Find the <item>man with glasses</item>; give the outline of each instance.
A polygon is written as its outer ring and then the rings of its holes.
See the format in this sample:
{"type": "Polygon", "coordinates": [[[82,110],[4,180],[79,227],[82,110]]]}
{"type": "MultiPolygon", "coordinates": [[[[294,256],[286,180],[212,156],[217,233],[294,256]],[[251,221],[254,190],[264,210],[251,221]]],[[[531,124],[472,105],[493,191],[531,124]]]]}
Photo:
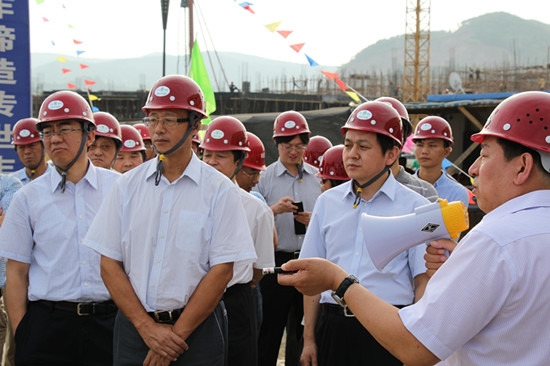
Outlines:
{"type": "Polygon", "coordinates": [[[8,258],[6,298],[9,316],[16,335],[15,364],[20,365],[52,364],[61,365],[112,365],[113,326],[117,309],[100,277],[100,256],[92,250],[81,245],[90,224],[106,194],[120,174],[112,171],[93,167],[85,152],[95,139],[95,123],[90,106],[82,96],[70,91],[61,91],[52,94],[45,99],[40,108],[37,129],[42,135],[46,153],[51,159],[55,167],[16,192],[0,231],[0,256],[8,258]]]}
{"type": "Polygon", "coordinates": [[[247,226],[246,218],[239,194],[239,188],[218,171],[200,161],[191,150],[192,137],[200,127],[200,120],[206,117],[204,96],[198,84],[188,77],[180,75],[168,75],[158,80],[152,87],[143,110],[149,116],[145,119],[158,156],[123,174],[110,192],[89,230],[84,244],[101,253],[101,275],[119,309],[115,324],[114,347],[114,365],[224,365],[227,357],[227,317],[222,298],[224,292],[233,274],[234,263],[253,262],[256,258],[253,244],[247,226]]]}
{"type": "MultiPolygon", "coordinates": [[[[317,169],[302,160],[309,141],[310,131],[306,120],[303,115],[295,111],[288,111],[280,114],[274,121],[274,133],[273,138],[278,150],[279,160],[269,165],[254,189],[262,194],[274,213],[278,240],[275,261],[278,266],[297,256],[301,248],[305,232],[300,230],[307,226],[316,200],[321,191],[316,175],[317,169]],[[304,212],[298,212],[297,202],[302,202],[304,212]]],[[[263,319],[259,336],[259,365],[275,366],[285,326],[287,331],[285,365],[298,365],[300,353],[299,344],[302,334],[303,303],[301,294],[293,288],[281,286],[277,283],[275,276],[265,276],[260,282],[263,305],[263,319]]]]}

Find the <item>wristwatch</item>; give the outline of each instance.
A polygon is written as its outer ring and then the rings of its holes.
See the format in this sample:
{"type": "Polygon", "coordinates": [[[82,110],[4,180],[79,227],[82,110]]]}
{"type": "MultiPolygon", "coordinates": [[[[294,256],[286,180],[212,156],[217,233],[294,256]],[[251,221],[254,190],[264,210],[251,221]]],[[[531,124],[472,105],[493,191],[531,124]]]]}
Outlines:
{"type": "Polygon", "coordinates": [[[331,295],[334,300],[341,306],[345,309],[347,308],[347,304],[345,303],[344,296],[345,293],[351,285],[355,283],[359,283],[359,281],[356,277],[352,275],[348,275],[342,282],[337,289],[337,290],[332,292],[331,295]]]}

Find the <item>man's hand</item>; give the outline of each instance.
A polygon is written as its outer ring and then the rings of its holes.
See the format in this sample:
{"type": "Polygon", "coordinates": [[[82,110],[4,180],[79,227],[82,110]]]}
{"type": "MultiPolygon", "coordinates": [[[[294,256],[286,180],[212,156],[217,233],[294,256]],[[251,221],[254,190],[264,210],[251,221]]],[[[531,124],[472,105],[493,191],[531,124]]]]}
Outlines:
{"type": "Polygon", "coordinates": [[[327,260],[319,258],[310,258],[306,259],[292,260],[282,265],[282,269],[286,271],[297,271],[296,273],[290,274],[278,274],[278,282],[282,285],[293,286],[299,291],[305,295],[312,296],[320,293],[326,290],[336,290],[340,284],[347,276],[347,272],[337,265],[327,260]]]}
{"type": "Polygon", "coordinates": [[[144,361],[143,366],[167,366],[173,361],[168,358],[163,357],[151,350],[150,349],[144,361]]]}
{"type": "Polygon", "coordinates": [[[303,211],[305,212],[299,212],[294,214],[294,219],[299,222],[307,226],[309,225],[311,217],[312,212],[307,212],[303,211]]]}
{"type": "Polygon", "coordinates": [[[426,274],[431,278],[435,273],[447,259],[446,252],[451,253],[455,248],[457,244],[455,241],[448,239],[438,239],[430,242],[426,249],[426,254],[425,252],[424,258],[426,262],[426,274]]]}
{"type": "Polygon", "coordinates": [[[274,215],[276,215],[288,212],[292,212],[294,213],[299,208],[291,203],[295,202],[293,198],[289,196],[285,196],[271,206],[272,212],[273,210],[274,215]]]}
{"type": "Polygon", "coordinates": [[[157,355],[170,361],[174,361],[189,348],[186,342],[172,330],[172,325],[152,322],[148,324],[148,326],[138,330],[142,338],[153,353],[157,354],[157,355]]]}

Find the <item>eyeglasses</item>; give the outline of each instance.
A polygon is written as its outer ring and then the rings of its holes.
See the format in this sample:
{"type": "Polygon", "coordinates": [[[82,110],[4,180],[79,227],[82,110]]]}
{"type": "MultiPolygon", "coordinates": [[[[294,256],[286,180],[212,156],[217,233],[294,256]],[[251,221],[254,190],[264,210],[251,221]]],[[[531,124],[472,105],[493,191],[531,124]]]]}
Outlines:
{"type": "Polygon", "coordinates": [[[187,122],[189,121],[189,118],[166,117],[161,118],[151,117],[145,117],[144,119],[143,117],[143,122],[146,126],[154,128],[156,128],[160,121],[162,125],[167,128],[171,128],[176,127],[178,123],[187,122]]]}
{"type": "Polygon", "coordinates": [[[285,151],[289,152],[293,150],[297,151],[298,152],[304,151],[307,149],[307,145],[306,144],[294,145],[286,144],[282,143],[284,144],[280,144],[285,151]]]}
{"type": "Polygon", "coordinates": [[[40,135],[44,140],[50,139],[55,135],[57,135],[64,139],[71,133],[77,131],[83,131],[83,129],[81,128],[62,128],[57,131],[51,130],[46,130],[41,132],[40,135]]]}
{"type": "Polygon", "coordinates": [[[245,171],[246,170],[241,170],[241,172],[245,174],[247,176],[253,180],[255,179],[259,179],[262,173],[263,172],[259,171],[255,173],[252,174],[245,171]]]}

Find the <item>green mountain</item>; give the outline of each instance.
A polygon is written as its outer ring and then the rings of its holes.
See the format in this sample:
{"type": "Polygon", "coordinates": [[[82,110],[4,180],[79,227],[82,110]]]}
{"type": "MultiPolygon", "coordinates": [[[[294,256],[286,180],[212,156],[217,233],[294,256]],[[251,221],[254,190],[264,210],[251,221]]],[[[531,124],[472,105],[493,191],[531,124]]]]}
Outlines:
{"type": "MultiPolygon", "coordinates": [[[[443,31],[435,31],[430,33],[430,67],[447,67],[451,69],[464,69],[470,66],[484,69],[520,66],[545,66],[549,63],[550,51],[550,25],[532,20],[527,20],[502,12],[498,12],[484,15],[464,21],[457,30],[451,32],[443,31]]],[[[404,35],[389,39],[381,40],[358,53],[350,62],[342,66],[342,73],[356,73],[383,72],[402,70],[404,63],[404,35]]]]}

